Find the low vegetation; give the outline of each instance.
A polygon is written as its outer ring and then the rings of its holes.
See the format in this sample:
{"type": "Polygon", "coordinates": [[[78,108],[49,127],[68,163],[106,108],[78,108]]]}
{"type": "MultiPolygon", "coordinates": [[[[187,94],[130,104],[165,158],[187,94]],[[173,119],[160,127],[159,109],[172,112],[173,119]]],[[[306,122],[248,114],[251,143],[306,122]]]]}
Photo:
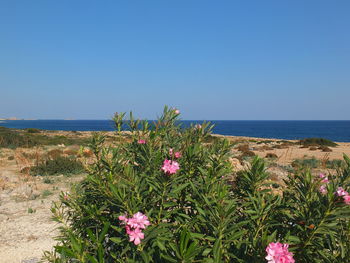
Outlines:
{"type": "Polygon", "coordinates": [[[24,130],[28,133],[38,133],[42,132],[38,129],[34,128],[28,128],[24,130]]]}
{"type": "Polygon", "coordinates": [[[267,153],[265,157],[265,158],[272,159],[276,159],[279,157],[274,153],[267,153]]]}
{"type": "Polygon", "coordinates": [[[39,176],[52,175],[58,175],[62,174],[68,176],[74,174],[78,174],[83,172],[84,168],[81,162],[74,158],[65,157],[61,156],[57,156],[57,157],[44,160],[38,163],[34,166],[30,168],[30,174],[36,176],[41,175],[39,176]]]}
{"type": "Polygon", "coordinates": [[[338,145],[334,142],[330,140],[323,138],[307,138],[299,141],[299,145],[300,144],[305,147],[316,146],[325,146],[334,147],[338,145]]]}
{"type": "Polygon", "coordinates": [[[27,212],[31,214],[31,213],[35,213],[36,211],[37,210],[30,207],[27,209],[27,212]]]}
{"type": "Polygon", "coordinates": [[[41,195],[44,199],[45,198],[53,194],[53,192],[50,192],[52,191],[46,189],[46,190],[43,191],[41,195]]]}
{"type": "Polygon", "coordinates": [[[70,145],[74,144],[81,145],[87,145],[90,139],[80,138],[72,138],[65,136],[54,135],[50,136],[42,134],[41,135],[39,130],[39,132],[27,131],[30,129],[24,130],[20,130],[12,129],[4,127],[0,127],[0,147],[16,149],[15,148],[19,147],[27,147],[27,148],[35,146],[46,145],[60,145],[58,144],[70,145]]]}
{"type": "Polygon", "coordinates": [[[23,135],[16,131],[15,130],[3,127],[0,127],[0,147],[10,148],[25,147],[31,147],[37,144],[35,142],[29,135],[23,135]]]}
{"type": "Polygon", "coordinates": [[[322,168],[337,169],[344,165],[344,161],[342,160],[321,160],[314,158],[306,158],[304,159],[297,159],[292,162],[292,166],[296,168],[305,168],[309,169],[316,168],[322,168]]]}

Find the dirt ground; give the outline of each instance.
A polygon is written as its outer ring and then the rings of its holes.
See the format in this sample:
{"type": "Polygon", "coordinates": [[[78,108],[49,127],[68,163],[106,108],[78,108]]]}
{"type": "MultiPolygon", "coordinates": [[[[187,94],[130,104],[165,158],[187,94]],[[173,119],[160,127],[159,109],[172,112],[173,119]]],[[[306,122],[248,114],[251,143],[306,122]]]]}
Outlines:
{"type": "MultiPolygon", "coordinates": [[[[34,149],[0,149],[0,263],[34,263],[39,262],[44,250],[51,250],[55,242],[52,238],[57,235],[57,226],[55,222],[51,221],[51,214],[50,209],[52,202],[58,200],[59,193],[62,191],[68,191],[73,183],[82,179],[82,176],[67,177],[62,175],[48,177],[52,180],[50,183],[44,182],[44,176],[38,176],[37,177],[29,176],[26,172],[26,167],[33,165],[34,160],[24,156],[22,152],[27,152],[33,156],[43,154],[53,149],[58,149],[76,151],[80,146],[69,147],[58,145],[49,147],[45,146],[34,149]]],[[[258,155],[264,158],[269,152],[277,155],[275,162],[282,165],[289,165],[295,159],[309,158],[314,157],[321,160],[328,160],[341,159],[344,153],[350,156],[350,143],[341,143],[336,147],[331,147],[331,152],[324,152],[319,149],[301,148],[300,145],[291,144],[287,145],[280,140],[225,136],[231,141],[237,143],[232,152],[233,158],[236,162],[237,167],[244,169],[239,160],[234,157],[240,154],[237,147],[241,144],[247,144],[248,149],[258,155]]],[[[286,172],[275,169],[278,176],[281,176],[286,172]]],[[[87,132],[79,136],[90,136],[87,132]]],[[[59,135],[67,135],[63,131],[59,135]]]]}
{"type": "Polygon", "coordinates": [[[295,159],[299,159],[314,158],[321,160],[336,160],[343,159],[344,154],[350,156],[350,142],[337,142],[338,146],[334,147],[329,147],[331,150],[331,152],[325,152],[320,149],[310,150],[310,147],[303,148],[301,145],[295,144],[286,145],[284,142],[289,142],[294,143],[298,141],[292,140],[268,139],[247,137],[235,136],[227,136],[215,135],[215,136],[228,138],[232,142],[239,142],[242,144],[249,144],[249,149],[261,157],[266,157],[266,153],[272,153],[277,155],[277,160],[275,161],[282,165],[291,164],[295,159]]]}
{"type": "Polygon", "coordinates": [[[51,250],[55,242],[52,238],[57,235],[57,224],[51,220],[51,214],[50,210],[52,202],[57,200],[61,191],[65,192],[69,190],[71,184],[79,180],[79,176],[70,177],[60,176],[50,176],[53,183],[45,184],[42,177],[33,177],[19,171],[28,164],[18,158],[18,152],[26,150],[20,149],[15,150],[1,149],[0,168],[0,263],[32,263],[39,262],[43,254],[43,250],[51,250]],[[11,156],[16,156],[14,160],[7,160],[11,156]]]}

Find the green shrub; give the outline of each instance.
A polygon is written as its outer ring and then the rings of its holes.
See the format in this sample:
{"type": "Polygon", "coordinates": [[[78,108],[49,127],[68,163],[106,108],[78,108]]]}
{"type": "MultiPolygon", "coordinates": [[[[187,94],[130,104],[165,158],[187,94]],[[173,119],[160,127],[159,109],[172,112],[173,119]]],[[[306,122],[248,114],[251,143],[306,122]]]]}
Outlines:
{"type": "Polygon", "coordinates": [[[63,150],[59,149],[53,149],[51,150],[46,154],[50,157],[48,158],[54,159],[59,157],[63,154],[63,150]]]}
{"type": "Polygon", "coordinates": [[[75,159],[70,159],[72,158],[58,156],[58,157],[52,159],[48,159],[43,161],[32,167],[31,166],[30,173],[32,175],[57,175],[61,174],[66,175],[76,174],[80,173],[84,171],[84,168],[81,162],[75,159]]]}
{"type": "MultiPolygon", "coordinates": [[[[271,242],[281,242],[290,244],[289,250],[294,253],[295,261],[299,263],[314,262],[346,262],[350,255],[350,231],[349,227],[350,207],[334,194],[339,185],[349,190],[350,182],[350,159],[345,156],[346,164],[336,177],[329,176],[328,194],[319,193],[320,179],[307,172],[298,173],[290,175],[285,182],[286,188],[278,187],[278,192],[270,190],[277,186],[269,184],[264,161],[258,157],[254,158],[249,169],[238,174],[236,180],[232,182],[231,166],[228,160],[230,153],[230,143],[226,140],[218,140],[211,144],[203,143],[210,132],[210,124],[203,124],[200,129],[192,128],[183,130],[175,124],[179,113],[172,109],[165,108],[163,114],[152,128],[145,122],[130,120],[128,124],[133,134],[132,141],[110,146],[104,146],[104,137],[98,134],[93,137],[90,147],[97,161],[89,168],[89,175],[73,189],[71,194],[61,193],[60,202],[53,204],[52,211],[55,219],[60,225],[60,234],[57,238],[58,242],[52,253],[46,251],[45,259],[50,262],[91,262],[98,263],[121,262],[208,262],[247,262],[256,263],[265,262],[266,248],[271,242]],[[125,226],[125,217],[138,216],[147,215],[150,225],[146,222],[140,240],[129,238],[133,225],[125,226]],[[175,158],[175,152],[181,152],[181,157],[175,158]]],[[[119,133],[124,123],[124,114],[116,114],[114,119],[119,133]]],[[[138,222],[136,226],[143,227],[138,222]]]]}
{"type": "Polygon", "coordinates": [[[299,143],[305,147],[314,146],[327,146],[334,147],[338,145],[334,142],[330,140],[323,138],[307,138],[299,141],[299,143]]]}
{"type": "Polygon", "coordinates": [[[55,182],[51,179],[49,178],[44,178],[43,183],[47,184],[51,184],[55,182]]]}
{"type": "Polygon", "coordinates": [[[238,158],[239,160],[243,160],[248,158],[249,159],[250,157],[254,157],[256,154],[252,151],[250,149],[249,144],[241,144],[237,146],[237,150],[241,152],[242,153],[238,158]]]}
{"type": "Polygon", "coordinates": [[[27,211],[29,213],[35,213],[36,211],[36,209],[30,208],[28,208],[27,211]]]}
{"type": "Polygon", "coordinates": [[[237,150],[242,152],[243,153],[249,151],[250,151],[250,149],[249,144],[241,144],[237,146],[237,150]]]}
{"type": "Polygon", "coordinates": [[[332,149],[328,148],[330,147],[325,146],[321,146],[317,148],[321,150],[324,152],[332,152],[332,149]]]}
{"type": "Polygon", "coordinates": [[[42,132],[38,129],[34,128],[28,128],[26,129],[25,129],[27,133],[39,133],[42,132]]]}
{"type": "Polygon", "coordinates": [[[25,147],[31,147],[41,145],[59,145],[57,144],[71,145],[75,144],[82,145],[87,145],[89,141],[87,138],[74,138],[63,136],[49,136],[42,134],[32,133],[28,133],[14,129],[7,128],[3,127],[0,127],[0,147],[10,148],[25,147]]]}
{"type": "Polygon", "coordinates": [[[327,168],[332,169],[336,169],[340,168],[344,165],[345,165],[344,161],[342,160],[336,159],[334,160],[327,160],[326,165],[327,168]]]}
{"type": "Polygon", "coordinates": [[[36,145],[36,143],[31,137],[22,135],[17,131],[16,130],[3,127],[0,127],[0,147],[10,148],[25,147],[31,147],[36,145]]]}
{"type": "MultiPolygon", "coordinates": [[[[262,140],[260,141],[254,141],[258,144],[268,144],[276,142],[273,140],[262,140]]],[[[252,141],[251,139],[250,141],[252,141]]]]}
{"type": "Polygon", "coordinates": [[[315,158],[309,158],[307,159],[297,159],[292,162],[292,167],[299,168],[307,168],[311,169],[312,168],[316,168],[320,166],[321,165],[321,161],[315,158]]]}
{"type": "Polygon", "coordinates": [[[44,199],[45,198],[53,194],[50,190],[44,190],[41,195],[44,199]]]}
{"type": "Polygon", "coordinates": [[[272,159],[276,159],[279,157],[274,153],[267,153],[265,157],[265,158],[272,159]]]}
{"type": "Polygon", "coordinates": [[[334,169],[340,168],[343,164],[344,166],[344,161],[342,160],[328,160],[324,163],[323,163],[319,160],[315,158],[311,158],[307,159],[297,159],[292,162],[292,166],[296,168],[306,168],[310,169],[313,168],[317,168],[321,166],[325,168],[334,169]]]}

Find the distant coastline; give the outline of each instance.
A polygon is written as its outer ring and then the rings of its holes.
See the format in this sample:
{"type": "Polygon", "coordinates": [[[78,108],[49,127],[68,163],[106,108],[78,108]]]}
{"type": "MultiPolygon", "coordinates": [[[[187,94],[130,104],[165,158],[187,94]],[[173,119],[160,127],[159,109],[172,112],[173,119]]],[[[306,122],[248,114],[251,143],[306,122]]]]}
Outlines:
{"type": "MultiPolygon", "coordinates": [[[[350,121],[224,121],[212,120],[211,123],[215,125],[212,133],[227,136],[236,136],[268,139],[272,138],[276,139],[295,140],[313,137],[319,137],[328,139],[337,142],[350,142],[350,121]]],[[[115,131],[114,124],[111,120],[4,120],[0,126],[19,129],[34,128],[46,130],[81,131],[115,131]]],[[[180,122],[184,127],[188,127],[192,124],[199,124],[204,121],[198,120],[191,121],[185,120],[180,122]]]]}
{"type": "Polygon", "coordinates": [[[11,117],[9,118],[0,118],[0,121],[10,121],[25,120],[39,120],[37,119],[22,119],[15,117],[11,117]]]}

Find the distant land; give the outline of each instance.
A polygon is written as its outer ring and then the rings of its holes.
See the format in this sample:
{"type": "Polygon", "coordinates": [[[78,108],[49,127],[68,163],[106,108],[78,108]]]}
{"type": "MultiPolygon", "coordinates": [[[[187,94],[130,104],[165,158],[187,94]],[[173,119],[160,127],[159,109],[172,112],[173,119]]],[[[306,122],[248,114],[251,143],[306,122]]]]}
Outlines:
{"type": "Polygon", "coordinates": [[[0,121],[7,120],[38,120],[36,119],[22,119],[15,117],[12,117],[8,118],[0,118],[0,121]]]}
{"type": "MultiPolygon", "coordinates": [[[[10,117],[10,118],[0,118],[0,120],[21,120],[21,119],[18,118],[17,117],[10,117]]],[[[22,119],[22,120],[24,120],[22,119]]]]}

